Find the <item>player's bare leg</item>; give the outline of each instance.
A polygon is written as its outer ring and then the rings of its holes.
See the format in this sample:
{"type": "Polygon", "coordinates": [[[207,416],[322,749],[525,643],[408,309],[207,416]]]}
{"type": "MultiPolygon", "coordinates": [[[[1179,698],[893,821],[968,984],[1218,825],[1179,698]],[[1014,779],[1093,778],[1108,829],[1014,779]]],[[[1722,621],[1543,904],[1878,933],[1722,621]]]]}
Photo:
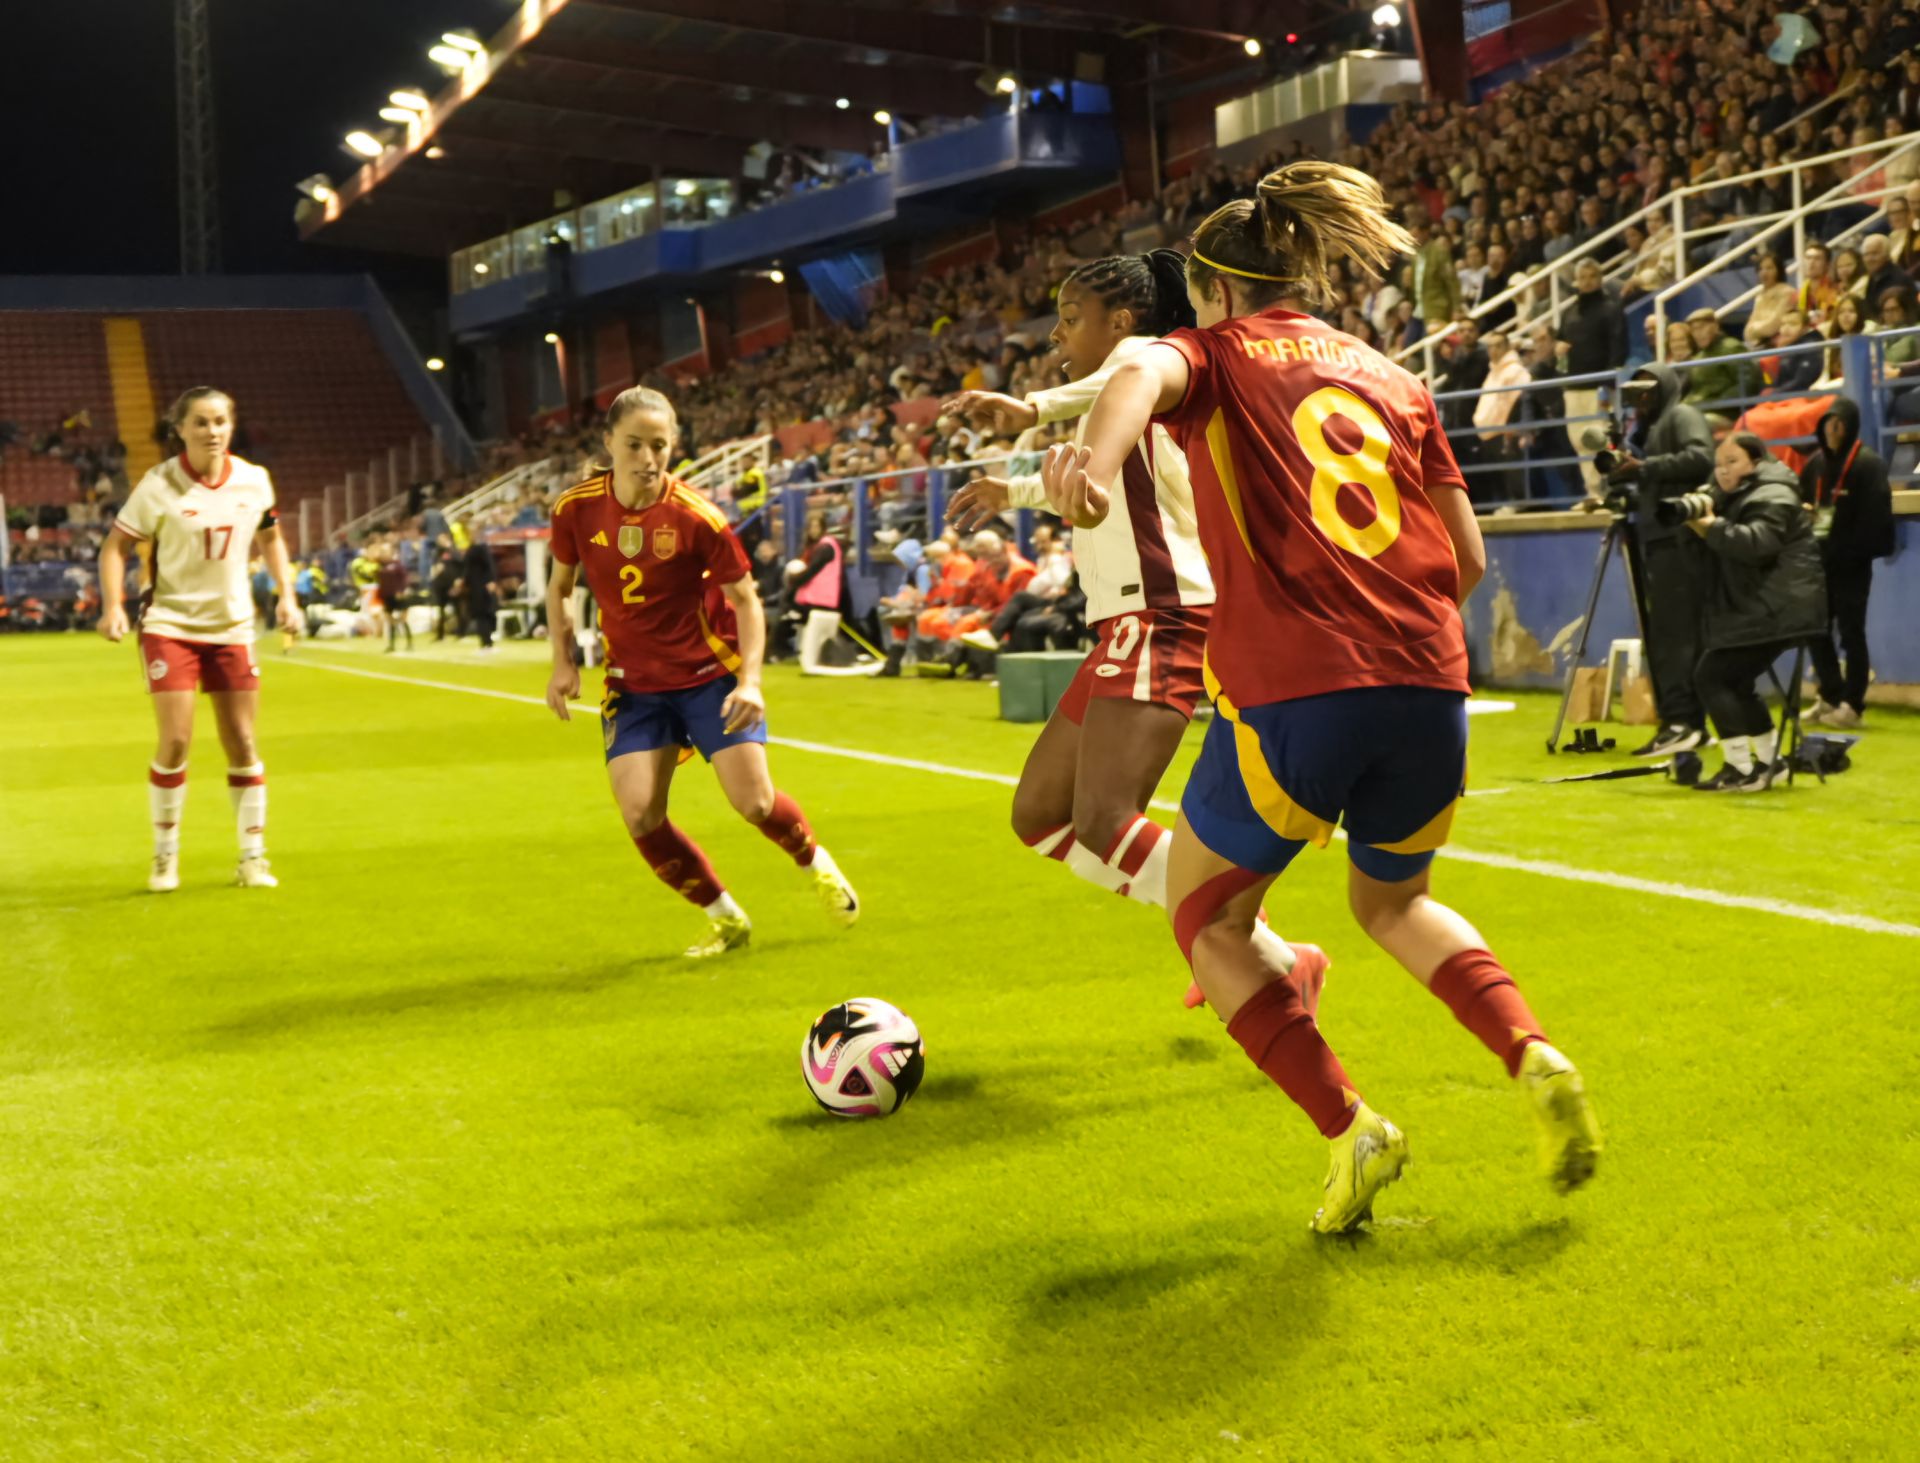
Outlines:
{"type": "Polygon", "coordinates": [[[1306,1113],[1332,1145],[1322,1204],[1311,1225],[1321,1233],[1346,1233],[1370,1217],[1375,1194],[1398,1177],[1408,1157],[1404,1135],[1364,1104],[1321,1034],[1296,982],[1270,964],[1254,937],[1262,899],[1276,876],[1243,869],[1216,855],[1199,840],[1183,817],[1177,825],[1168,865],[1169,910],[1177,939],[1205,996],[1250,1059],[1306,1113]]]}
{"type": "MultiPolygon", "coordinates": [[[[1029,751],[1013,795],[1011,815],[1012,829],[1021,842],[1043,857],[1065,863],[1086,878],[1081,869],[1068,861],[1075,843],[1072,825],[1075,788],[1079,764],[1080,727],[1056,709],[1029,751]]],[[[1105,888],[1118,889],[1103,878],[1093,880],[1105,888]]],[[[1096,861],[1089,868],[1103,873],[1096,861]]]]}
{"type": "Polygon", "coordinates": [[[722,885],[703,851],[668,819],[668,796],[681,749],[668,746],[625,754],[606,764],[614,798],[630,837],[657,877],[707,916],[710,926],[706,938],[685,950],[690,958],[705,958],[747,945],[752,927],[744,911],[722,885]]]}
{"type": "Polygon", "coordinates": [[[741,743],[718,751],[712,760],[715,774],[732,807],[809,874],[822,904],[837,922],[848,927],[858,919],[860,910],[858,895],[828,850],[816,841],[804,812],[792,797],[776,788],[772,779],[764,744],[741,743]]]}
{"type": "Polygon", "coordinates": [[[1510,975],[1491,953],[1483,936],[1461,915],[1430,897],[1430,868],[1397,883],[1379,880],[1350,865],[1349,899],[1354,917],[1375,942],[1448,1006],[1458,1021],[1495,1053],[1527,1091],[1536,1119],[1542,1168],[1555,1188],[1568,1193],[1592,1177],[1603,1142],[1579,1072],[1565,1056],[1549,1044],[1510,975]]]}
{"type": "Polygon", "coordinates": [[[178,863],[179,829],[185,803],[187,766],[195,711],[195,693],[188,691],[160,691],[151,694],[157,727],[156,748],[149,772],[149,807],[154,849],[147,887],[153,892],[172,892],[179,887],[178,863]]]}

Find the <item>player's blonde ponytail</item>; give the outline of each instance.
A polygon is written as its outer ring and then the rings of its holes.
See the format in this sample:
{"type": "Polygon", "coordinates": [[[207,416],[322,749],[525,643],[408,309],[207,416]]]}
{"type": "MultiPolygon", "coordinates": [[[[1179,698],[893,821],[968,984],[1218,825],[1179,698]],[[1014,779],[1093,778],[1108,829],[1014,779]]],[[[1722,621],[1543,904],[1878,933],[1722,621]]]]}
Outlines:
{"type": "Polygon", "coordinates": [[[677,428],[677,415],[671,402],[665,394],[651,387],[635,386],[620,392],[610,404],[605,421],[605,431],[612,433],[625,416],[635,411],[648,410],[664,412],[677,428]]]}
{"type": "Polygon", "coordinates": [[[1383,194],[1376,180],[1352,168],[1316,160],[1302,160],[1275,170],[1259,182],[1257,200],[1237,200],[1216,210],[1196,229],[1194,254],[1188,263],[1188,278],[1200,289],[1221,275],[1231,280],[1236,290],[1255,300],[1294,296],[1316,306],[1327,303],[1332,293],[1328,268],[1335,260],[1349,260],[1368,273],[1381,275],[1396,257],[1414,252],[1413,236],[1390,219],[1383,194]]]}

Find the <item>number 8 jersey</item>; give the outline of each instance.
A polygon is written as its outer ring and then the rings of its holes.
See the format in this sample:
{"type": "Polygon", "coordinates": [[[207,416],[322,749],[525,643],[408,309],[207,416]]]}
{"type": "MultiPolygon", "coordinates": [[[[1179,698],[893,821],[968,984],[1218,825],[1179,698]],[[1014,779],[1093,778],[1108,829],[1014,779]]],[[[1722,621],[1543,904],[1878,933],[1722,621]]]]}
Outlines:
{"type": "Polygon", "coordinates": [[[146,634],[202,643],[251,644],[254,638],[254,609],[250,586],[249,564],[255,532],[274,526],[275,493],[266,470],[231,454],[217,482],[197,477],[184,454],[164,461],[144,475],[117,516],[114,527],[149,547],[149,589],[139,628],[146,634]]]}
{"type": "Polygon", "coordinates": [[[1457,607],[1458,570],[1448,531],[1426,494],[1430,488],[1465,488],[1430,394],[1418,379],[1357,341],[1308,315],[1276,309],[1172,333],[1154,344],[1179,350],[1190,368],[1190,387],[1179,407],[1161,417],[1186,452],[1200,534],[1218,594],[1206,649],[1212,679],[1234,706],[1253,706],[1367,686],[1419,686],[1468,691],[1465,633],[1457,607]]]}

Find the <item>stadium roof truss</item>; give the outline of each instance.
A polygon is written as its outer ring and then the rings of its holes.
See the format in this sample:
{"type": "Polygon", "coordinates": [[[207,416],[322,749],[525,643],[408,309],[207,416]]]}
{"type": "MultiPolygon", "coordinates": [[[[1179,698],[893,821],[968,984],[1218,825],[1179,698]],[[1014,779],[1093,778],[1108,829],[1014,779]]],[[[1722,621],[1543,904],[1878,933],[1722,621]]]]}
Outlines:
{"type": "Polygon", "coordinates": [[[1006,5],[970,0],[523,0],[511,20],[413,122],[378,135],[389,145],[300,220],[303,238],[437,258],[488,236],[664,176],[733,177],[755,143],[866,153],[885,136],[876,111],[914,118],[978,116],[998,74],[1010,72],[1029,88],[1066,78],[1123,84],[1145,78],[1149,46],[1156,77],[1167,80],[1246,66],[1242,40],[1309,25],[1349,7],[1334,0],[1040,0],[1006,5]]]}

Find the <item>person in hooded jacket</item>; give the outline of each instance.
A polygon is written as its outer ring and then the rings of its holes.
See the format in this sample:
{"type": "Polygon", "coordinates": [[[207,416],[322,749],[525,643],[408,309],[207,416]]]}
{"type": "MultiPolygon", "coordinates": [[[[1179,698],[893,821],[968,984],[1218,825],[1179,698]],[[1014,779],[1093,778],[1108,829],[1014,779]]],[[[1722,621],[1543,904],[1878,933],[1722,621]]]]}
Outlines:
{"type": "Polygon", "coordinates": [[[1705,742],[1706,709],[1696,688],[1694,671],[1701,652],[1700,625],[1712,569],[1700,540],[1676,524],[1661,524],[1656,509],[1659,502],[1697,488],[1714,468],[1713,436],[1702,412],[1684,403],[1677,371],[1664,363],[1640,368],[1622,390],[1636,416],[1618,463],[1607,477],[1610,487],[1632,487],[1632,539],[1643,639],[1661,730],[1634,756],[1662,757],[1696,748],[1705,742]]]}
{"type": "Polygon", "coordinates": [[[1814,635],[1809,646],[1818,684],[1818,702],[1805,721],[1837,728],[1858,727],[1863,716],[1870,669],[1866,624],[1874,561],[1895,551],[1895,535],[1887,466],[1879,454],[1859,441],[1860,410],[1852,400],[1836,397],[1816,429],[1820,447],[1805,463],[1799,478],[1799,492],[1809,514],[1823,562],[1830,624],[1814,635]],[[1845,661],[1844,672],[1834,642],[1836,632],[1845,661]]]}
{"type": "Polygon", "coordinates": [[[1704,630],[1707,647],[1698,664],[1695,680],[1719,736],[1725,763],[1715,776],[1696,785],[1704,792],[1764,792],[1785,765],[1776,762],[1776,739],[1769,709],[1757,690],[1758,679],[1779,656],[1827,626],[1827,605],[1820,553],[1794,472],[1772,457],[1763,439],[1741,432],[1725,439],[1715,454],[1713,509],[1684,525],[1710,552],[1713,570],[1704,630]]]}

